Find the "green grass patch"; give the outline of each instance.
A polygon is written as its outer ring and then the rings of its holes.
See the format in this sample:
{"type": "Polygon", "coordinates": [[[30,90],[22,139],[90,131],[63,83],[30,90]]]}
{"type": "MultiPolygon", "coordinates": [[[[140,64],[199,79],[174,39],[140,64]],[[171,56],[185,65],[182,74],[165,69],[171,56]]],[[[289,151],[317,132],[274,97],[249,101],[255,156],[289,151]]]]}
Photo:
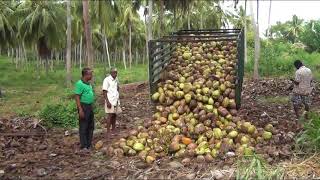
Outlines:
{"type": "Polygon", "coordinates": [[[258,97],[258,102],[266,104],[274,103],[279,104],[286,104],[290,102],[290,100],[289,96],[261,96],[263,97],[258,97]]]}
{"type": "MultiPolygon", "coordinates": [[[[15,64],[12,63],[10,58],[6,57],[0,57],[0,71],[3,75],[0,79],[0,88],[3,92],[3,96],[0,100],[0,116],[5,117],[17,115],[24,116],[34,116],[38,114],[40,110],[44,109],[48,105],[58,104],[66,100],[65,98],[73,94],[73,88],[66,88],[65,82],[66,76],[64,66],[63,64],[55,64],[52,71],[51,69],[47,76],[43,68],[38,69],[36,63],[32,62],[27,65],[16,69],[15,64]]],[[[139,64],[126,69],[121,64],[117,64],[115,66],[118,70],[118,77],[121,84],[124,84],[141,81],[146,81],[148,77],[147,65],[139,64]]],[[[103,80],[108,74],[104,64],[95,64],[94,72],[95,84],[95,90],[97,95],[101,95],[101,87],[103,80]]],[[[81,78],[81,70],[77,67],[72,68],[72,82],[74,83],[81,78]]]]}
{"type": "Polygon", "coordinates": [[[255,154],[251,156],[245,156],[239,159],[237,163],[236,179],[238,180],[242,180],[257,179],[262,180],[283,179],[284,177],[284,173],[283,169],[277,167],[273,167],[268,164],[261,156],[255,154]]]}

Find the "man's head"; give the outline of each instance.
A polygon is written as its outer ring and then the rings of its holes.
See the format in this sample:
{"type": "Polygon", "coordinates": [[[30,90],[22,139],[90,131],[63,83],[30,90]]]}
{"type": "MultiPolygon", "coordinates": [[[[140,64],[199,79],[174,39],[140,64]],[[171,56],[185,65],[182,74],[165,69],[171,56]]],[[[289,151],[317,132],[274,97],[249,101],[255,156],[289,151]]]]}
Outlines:
{"type": "Polygon", "coordinates": [[[110,71],[110,75],[115,79],[117,76],[117,69],[115,68],[111,68],[110,71]]]}
{"type": "Polygon", "coordinates": [[[297,69],[298,69],[303,66],[303,64],[300,60],[296,60],[294,63],[294,65],[296,68],[297,69]]]}
{"type": "Polygon", "coordinates": [[[89,68],[83,68],[82,73],[82,78],[87,81],[90,81],[92,78],[93,74],[91,69],[89,68]]]}

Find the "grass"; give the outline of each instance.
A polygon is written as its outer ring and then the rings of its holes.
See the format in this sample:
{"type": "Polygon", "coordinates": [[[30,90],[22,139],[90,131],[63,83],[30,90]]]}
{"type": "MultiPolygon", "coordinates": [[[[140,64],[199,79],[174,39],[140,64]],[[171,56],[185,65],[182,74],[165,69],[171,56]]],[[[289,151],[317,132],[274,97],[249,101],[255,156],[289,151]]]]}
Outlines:
{"type": "Polygon", "coordinates": [[[276,167],[276,168],[269,165],[263,158],[258,155],[255,154],[250,156],[245,156],[239,159],[237,163],[237,166],[236,179],[239,180],[259,179],[260,180],[283,179],[284,173],[282,169],[283,168],[276,167]]]}
{"type": "Polygon", "coordinates": [[[301,151],[310,152],[319,152],[320,150],[320,115],[319,113],[311,112],[310,114],[309,112],[310,119],[302,121],[304,122],[304,130],[300,133],[296,139],[296,148],[301,151]]]}
{"type": "MultiPolygon", "coordinates": [[[[31,66],[27,68],[16,69],[14,64],[6,57],[0,57],[0,71],[2,75],[0,79],[0,87],[4,96],[0,100],[0,117],[6,117],[14,115],[34,115],[48,103],[60,102],[62,96],[72,93],[72,88],[70,89],[66,88],[65,83],[65,70],[63,65],[56,65],[53,72],[51,70],[47,76],[44,70],[39,71],[31,66]]],[[[115,65],[118,69],[118,75],[120,83],[124,84],[141,81],[146,81],[148,76],[147,65],[139,64],[125,70],[122,65],[115,65]]],[[[96,94],[100,93],[103,80],[107,74],[103,64],[96,64],[94,69],[95,85],[96,94]]],[[[72,80],[74,84],[81,76],[81,70],[78,68],[72,68],[72,80]]],[[[36,68],[36,65],[32,66],[36,68]]]]}
{"type": "Polygon", "coordinates": [[[265,104],[270,104],[274,103],[279,104],[288,104],[289,102],[290,101],[288,96],[262,96],[264,97],[260,97],[259,96],[258,101],[265,104]]]}

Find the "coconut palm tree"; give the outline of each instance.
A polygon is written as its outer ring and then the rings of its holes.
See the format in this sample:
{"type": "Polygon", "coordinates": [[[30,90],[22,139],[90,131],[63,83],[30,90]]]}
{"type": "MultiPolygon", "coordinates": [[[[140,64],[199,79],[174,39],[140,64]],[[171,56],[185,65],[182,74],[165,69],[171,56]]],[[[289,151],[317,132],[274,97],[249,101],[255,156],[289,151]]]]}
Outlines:
{"type": "MultiPolygon", "coordinates": [[[[10,1],[0,1],[0,48],[2,47],[6,47],[7,45],[12,43],[12,39],[14,38],[14,30],[12,26],[12,17],[14,13],[14,9],[12,6],[12,2],[10,1]]],[[[1,51],[0,53],[1,55],[1,51]]]]}
{"type": "Polygon", "coordinates": [[[254,53],[255,51],[254,58],[254,72],[253,77],[255,80],[259,79],[259,73],[258,69],[259,65],[260,49],[260,45],[259,28],[258,14],[259,12],[259,1],[257,0],[257,8],[256,13],[257,17],[256,21],[255,19],[253,11],[252,1],[250,1],[250,5],[252,18],[252,24],[253,28],[255,31],[255,44],[254,53]]]}
{"type": "Polygon", "coordinates": [[[131,69],[132,63],[132,32],[135,27],[135,24],[141,21],[137,12],[138,9],[140,5],[139,6],[139,1],[135,1],[131,3],[125,0],[121,1],[119,0],[118,2],[120,6],[121,22],[121,27],[126,27],[128,34],[128,42],[129,60],[129,64],[131,69]]]}
{"type": "Polygon", "coordinates": [[[147,39],[148,41],[152,39],[152,23],[153,7],[153,0],[148,0],[148,16],[147,31],[147,39]]]}
{"type": "Polygon", "coordinates": [[[110,34],[112,30],[113,32],[115,27],[116,29],[116,26],[114,26],[114,21],[116,20],[116,16],[119,14],[118,9],[118,4],[117,2],[113,2],[110,0],[93,0],[92,3],[92,7],[93,11],[92,15],[94,23],[99,24],[100,24],[100,32],[102,36],[102,41],[104,52],[107,56],[108,64],[109,68],[111,68],[110,54],[109,52],[108,37],[110,34]]]}
{"type": "Polygon", "coordinates": [[[271,20],[270,22],[271,18],[271,14],[272,0],[270,0],[269,2],[269,6],[268,21],[268,28],[266,33],[266,37],[270,37],[270,33],[271,23],[270,24],[271,20]]]}
{"type": "Polygon", "coordinates": [[[18,37],[19,35],[27,46],[32,47],[35,43],[38,47],[38,53],[41,59],[45,59],[46,69],[47,74],[48,72],[48,59],[50,55],[52,49],[62,49],[65,45],[65,38],[66,12],[61,3],[57,3],[54,1],[34,1],[26,0],[19,4],[14,15],[21,19],[21,22],[18,22],[18,30],[19,32],[18,37]]]}
{"type": "Polygon", "coordinates": [[[93,66],[93,56],[92,41],[91,26],[89,14],[89,2],[88,0],[84,0],[82,1],[83,5],[83,15],[84,27],[86,43],[86,52],[87,56],[86,58],[87,66],[92,68],[93,66]]]}
{"type": "Polygon", "coordinates": [[[293,15],[292,19],[293,20],[289,22],[289,28],[287,36],[289,40],[293,43],[295,43],[297,40],[299,36],[299,35],[303,30],[303,19],[299,19],[296,15],[293,15]]]}
{"type": "Polygon", "coordinates": [[[71,44],[71,4],[70,0],[67,0],[67,46],[66,63],[66,76],[67,86],[70,87],[71,85],[71,47],[72,49],[71,44]]]}

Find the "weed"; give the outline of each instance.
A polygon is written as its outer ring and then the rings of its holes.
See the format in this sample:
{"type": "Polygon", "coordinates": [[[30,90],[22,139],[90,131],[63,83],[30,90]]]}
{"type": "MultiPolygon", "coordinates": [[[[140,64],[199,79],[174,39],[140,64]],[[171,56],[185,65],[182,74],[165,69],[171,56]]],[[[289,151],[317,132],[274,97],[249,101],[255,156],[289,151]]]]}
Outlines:
{"type": "Polygon", "coordinates": [[[282,169],[280,168],[272,168],[267,164],[263,158],[258,155],[255,154],[250,156],[245,156],[239,159],[237,163],[237,166],[236,179],[239,180],[259,179],[260,180],[283,179],[284,173],[282,169]]]}
{"type": "Polygon", "coordinates": [[[320,149],[320,114],[316,113],[308,113],[310,120],[306,121],[304,121],[304,130],[297,136],[296,141],[296,148],[298,148],[303,151],[310,152],[318,152],[320,149]]]}
{"type": "Polygon", "coordinates": [[[289,103],[289,97],[287,96],[262,96],[264,97],[259,97],[258,100],[259,101],[262,103],[268,104],[273,103],[281,104],[285,104],[289,103]]]}

